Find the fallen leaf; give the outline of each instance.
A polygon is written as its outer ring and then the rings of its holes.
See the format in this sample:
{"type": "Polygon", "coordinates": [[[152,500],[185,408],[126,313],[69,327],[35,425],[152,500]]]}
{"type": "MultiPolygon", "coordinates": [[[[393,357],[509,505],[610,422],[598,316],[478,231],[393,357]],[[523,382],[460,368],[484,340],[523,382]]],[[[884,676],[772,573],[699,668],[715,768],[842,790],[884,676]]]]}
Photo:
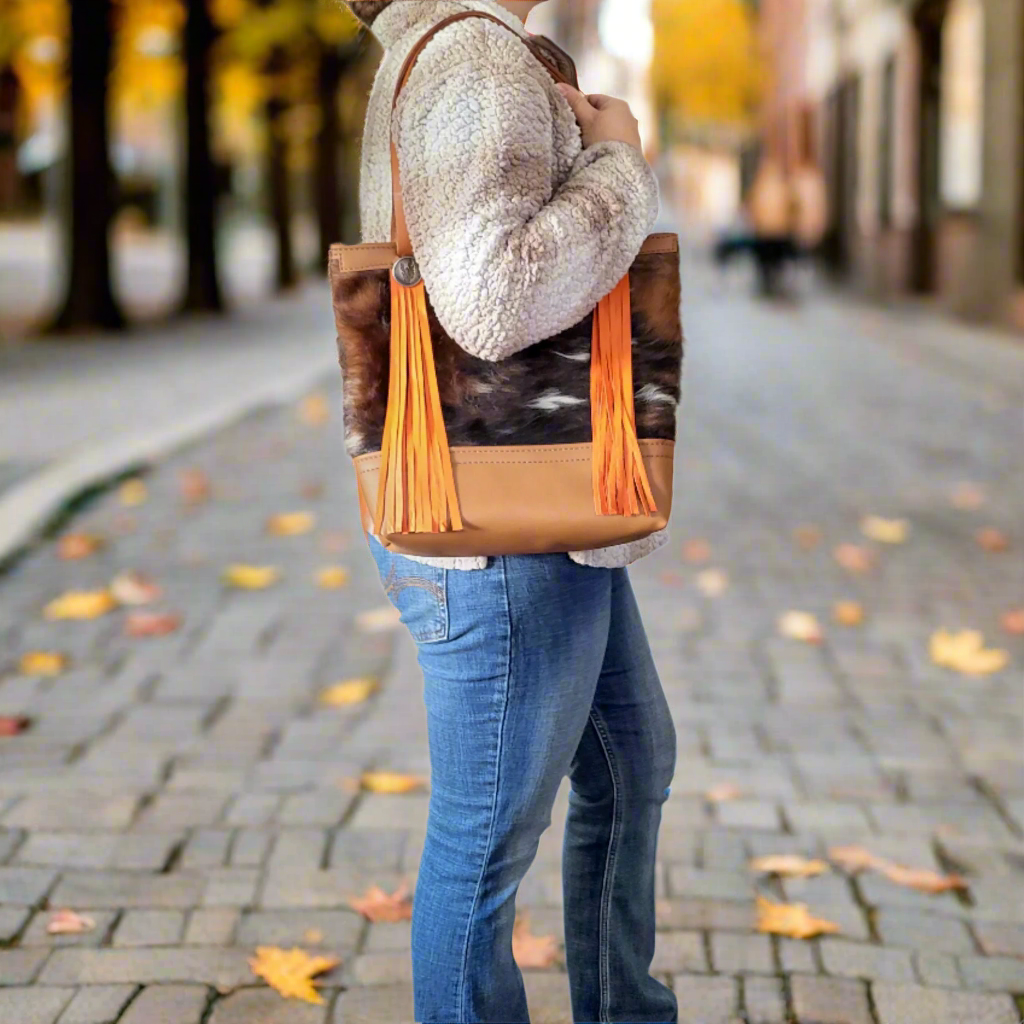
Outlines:
{"type": "Polygon", "coordinates": [[[988,675],[1001,671],[1009,663],[1009,655],[1007,651],[993,648],[985,649],[983,635],[977,630],[965,630],[955,633],[939,630],[932,635],[930,643],[930,657],[935,664],[967,675],[976,676],[988,675]]]}
{"type": "Polygon", "coordinates": [[[317,1005],[323,1005],[325,1001],[313,985],[313,979],[318,975],[337,967],[341,961],[335,957],[313,956],[296,947],[289,951],[274,947],[258,947],[254,958],[249,959],[249,965],[254,975],[261,978],[285,999],[294,999],[317,1005]]]}
{"type": "Polygon", "coordinates": [[[212,488],[210,480],[206,473],[201,469],[184,469],[179,475],[179,486],[183,500],[189,505],[198,505],[209,500],[212,493],[212,488]]]}
{"type": "Polygon", "coordinates": [[[127,571],[119,574],[111,581],[109,589],[114,598],[121,604],[131,606],[140,606],[152,603],[160,598],[163,590],[150,578],[140,573],[133,571],[127,571]]]}
{"type": "Polygon", "coordinates": [[[719,597],[727,590],[729,583],[728,575],[723,571],[716,569],[709,569],[697,574],[696,581],[697,588],[708,597],[719,597]]]}
{"type": "Polygon", "coordinates": [[[976,542],[982,549],[991,553],[1001,553],[1010,549],[1011,545],[1009,537],[1001,531],[995,528],[990,527],[979,530],[975,536],[976,542]]]}
{"type": "Polygon", "coordinates": [[[350,906],[358,913],[374,923],[394,923],[412,919],[412,907],[408,884],[403,882],[395,892],[389,895],[377,886],[370,887],[362,897],[352,897],[349,901],[350,906]]]}
{"type": "Polygon", "coordinates": [[[323,550],[328,553],[337,554],[346,551],[350,546],[351,540],[349,534],[345,531],[333,531],[325,534],[322,539],[321,544],[323,550]]]}
{"type": "Polygon", "coordinates": [[[397,628],[400,623],[400,613],[392,605],[386,605],[357,614],[355,621],[356,625],[361,632],[369,634],[387,632],[397,628]]]}
{"type": "Polygon", "coordinates": [[[875,868],[882,860],[863,847],[859,846],[832,847],[828,852],[829,859],[851,874],[856,874],[861,871],[875,868]]]}
{"type": "Polygon", "coordinates": [[[339,566],[326,566],[317,571],[316,576],[316,581],[319,587],[326,589],[340,589],[346,586],[350,579],[349,571],[343,567],[339,566]]]}
{"type": "Polygon", "coordinates": [[[311,945],[320,945],[324,940],[324,934],[320,929],[312,928],[307,931],[304,936],[304,941],[311,945]]]}
{"type": "Polygon", "coordinates": [[[136,507],[145,503],[148,497],[148,488],[144,481],[138,478],[134,478],[124,482],[119,489],[119,499],[122,505],[129,507],[136,507]]]}
{"type": "Polygon", "coordinates": [[[426,785],[426,780],[419,776],[383,771],[365,772],[361,777],[361,785],[364,790],[380,794],[397,795],[410,793],[423,789],[426,785]]]}
{"type": "Polygon", "coordinates": [[[124,625],[124,635],[131,637],[156,637],[168,635],[179,630],[184,620],[180,615],[173,613],[165,613],[139,611],[130,613],[126,618],[124,625]]]}
{"type": "Polygon", "coordinates": [[[99,591],[70,591],[52,601],[43,609],[45,618],[52,621],[63,620],[90,620],[98,618],[117,608],[117,601],[109,590],[99,591]]]}
{"type": "Polygon", "coordinates": [[[361,678],[344,681],[331,686],[324,690],[320,696],[321,703],[330,706],[344,706],[364,702],[378,689],[378,680],[371,678],[361,678]]]}
{"type": "Polygon", "coordinates": [[[757,899],[758,927],[759,932],[799,939],[808,939],[824,934],[834,934],[839,932],[839,927],[836,923],[820,918],[816,918],[810,913],[806,904],[790,904],[776,903],[758,895],[757,899]]]}
{"type": "Polygon", "coordinates": [[[325,484],[321,481],[308,481],[302,485],[300,492],[301,496],[308,500],[318,500],[323,497],[325,490],[325,484]]]}
{"type": "Polygon", "coordinates": [[[1013,635],[1024,635],[1024,607],[1008,611],[1001,617],[1001,624],[1004,630],[1013,635]]]}
{"type": "Polygon", "coordinates": [[[315,392],[304,397],[299,407],[299,417],[306,425],[317,427],[322,426],[327,423],[330,418],[330,408],[326,396],[320,392],[315,392]]]}
{"type": "Polygon", "coordinates": [[[892,863],[886,862],[885,866],[879,869],[883,875],[896,884],[926,893],[937,894],[953,890],[964,890],[969,887],[966,879],[958,875],[946,875],[927,869],[915,869],[892,863]]]}
{"type": "Polygon", "coordinates": [[[69,909],[63,909],[52,912],[46,927],[47,934],[54,935],[69,935],[89,933],[96,929],[96,923],[94,919],[69,909]]]}
{"type": "Polygon", "coordinates": [[[823,635],[821,627],[816,617],[812,614],[800,611],[788,611],[781,616],[778,625],[779,633],[785,637],[803,642],[815,644],[823,642],[823,635]]]}
{"type": "Polygon", "coordinates": [[[310,512],[301,511],[292,513],[287,513],[274,516],[269,519],[266,526],[267,532],[273,536],[288,537],[304,535],[312,531],[316,525],[316,517],[310,512]]]}
{"type": "Polygon", "coordinates": [[[31,724],[31,720],[25,716],[0,716],[0,737],[11,737],[19,735],[28,729],[31,724]]]}
{"type": "Polygon", "coordinates": [[[908,539],[910,531],[910,523],[904,519],[889,519],[873,515],[868,515],[861,520],[861,532],[868,538],[877,542],[887,544],[902,544],[908,539]]]}
{"type": "Polygon", "coordinates": [[[861,625],[865,619],[865,612],[863,606],[853,601],[842,601],[835,604],[833,610],[834,620],[841,625],[851,627],[861,625]]]}
{"type": "Polygon", "coordinates": [[[874,566],[875,560],[873,553],[868,549],[861,546],[849,543],[837,545],[833,553],[836,561],[843,569],[854,574],[863,574],[871,571],[874,566]]]}
{"type": "Polygon", "coordinates": [[[756,872],[776,875],[793,878],[813,877],[828,871],[828,866],[826,862],[816,859],[808,859],[800,855],[789,854],[787,855],[773,855],[756,858],[750,862],[750,868],[756,872]]]}
{"type": "Polygon", "coordinates": [[[811,525],[803,525],[796,528],[793,535],[796,545],[803,550],[811,550],[819,546],[822,540],[822,532],[818,527],[811,525]]]}
{"type": "Polygon", "coordinates": [[[520,969],[545,969],[553,967],[560,962],[558,941],[553,935],[539,936],[532,934],[527,915],[518,916],[514,926],[512,944],[514,960],[520,969]]]}
{"type": "Polygon", "coordinates": [[[24,653],[19,662],[19,671],[22,675],[37,677],[55,677],[65,671],[68,665],[68,659],[64,654],[56,652],[32,651],[24,653]]]}
{"type": "Polygon", "coordinates": [[[689,563],[696,565],[705,564],[712,558],[712,549],[710,544],[707,540],[700,538],[688,540],[684,545],[683,550],[683,559],[689,563]]]}
{"type": "Polygon", "coordinates": [[[280,572],[275,568],[237,564],[229,566],[224,572],[222,577],[225,584],[239,589],[250,590],[258,590],[270,587],[280,579],[280,572]]]}
{"type": "Polygon", "coordinates": [[[665,585],[670,586],[681,586],[685,583],[685,579],[682,574],[671,570],[660,573],[660,582],[665,585]]]}
{"type": "Polygon", "coordinates": [[[972,482],[961,482],[953,490],[950,495],[950,501],[953,506],[962,510],[975,510],[983,506],[987,500],[985,492],[981,486],[972,482]]]}
{"type": "Polygon", "coordinates": [[[705,797],[708,802],[716,804],[736,800],[743,796],[743,791],[736,785],[732,783],[726,782],[718,784],[710,789],[705,793],[705,797]]]}
{"type": "Polygon", "coordinates": [[[104,545],[104,539],[97,535],[86,533],[70,533],[61,537],[57,546],[57,553],[59,558],[67,561],[84,559],[97,553],[104,545]]]}

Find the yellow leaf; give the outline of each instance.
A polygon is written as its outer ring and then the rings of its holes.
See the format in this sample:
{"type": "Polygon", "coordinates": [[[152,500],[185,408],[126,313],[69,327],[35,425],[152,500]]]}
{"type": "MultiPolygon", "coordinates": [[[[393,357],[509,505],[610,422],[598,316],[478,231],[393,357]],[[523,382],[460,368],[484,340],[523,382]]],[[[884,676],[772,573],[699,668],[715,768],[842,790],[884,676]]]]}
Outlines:
{"type": "Polygon", "coordinates": [[[412,919],[412,907],[408,885],[404,881],[395,892],[389,895],[377,886],[370,887],[362,897],[353,897],[349,900],[350,906],[367,919],[376,923],[380,922],[393,923],[412,919]]]}
{"type": "Polygon", "coordinates": [[[350,579],[350,574],[346,568],[339,566],[326,566],[317,571],[316,577],[316,581],[319,586],[324,589],[340,589],[346,586],[350,579]]]}
{"type": "Polygon", "coordinates": [[[829,858],[851,874],[855,874],[861,871],[875,868],[881,863],[881,859],[864,848],[859,846],[848,846],[844,847],[834,847],[829,850],[829,858]]]}
{"type": "Polygon", "coordinates": [[[286,537],[303,535],[312,531],[316,525],[316,518],[311,512],[295,512],[274,516],[267,522],[267,532],[272,535],[286,537]]]}
{"type": "Polygon", "coordinates": [[[520,969],[549,969],[560,962],[558,942],[554,935],[538,936],[532,934],[528,917],[524,915],[518,917],[514,925],[512,946],[514,959],[520,969]]]}
{"type": "Polygon", "coordinates": [[[80,560],[91,556],[100,550],[104,545],[103,539],[97,535],[85,533],[74,533],[64,535],[58,543],[57,548],[58,557],[64,560],[80,560]]]}
{"type": "Polygon", "coordinates": [[[330,417],[330,406],[324,393],[316,392],[305,397],[299,405],[299,417],[306,425],[318,427],[327,423],[330,417]]]}
{"type": "Polygon", "coordinates": [[[859,603],[852,601],[842,601],[836,603],[833,610],[834,619],[838,624],[851,627],[861,625],[865,619],[865,613],[863,608],[859,603]]]}
{"type": "Polygon", "coordinates": [[[58,676],[67,668],[68,660],[64,654],[54,652],[32,651],[24,654],[21,658],[19,664],[20,673],[27,676],[44,677],[58,676]]]}
{"type": "Polygon", "coordinates": [[[276,568],[245,565],[231,565],[224,571],[223,580],[227,585],[240,589],[251,590],[264,589],[271,586],[279,580],[280,574],[276,568]]]}
{"type": "Polygon", "coordinates": [[[297,948],[288,951],[274,947],[258,947],[254,958],[248,961],[254,975],[261,978],[284,998],[300,1000],[315,1005],[323,1005],[324,1001],[313,985],[313,979],[318,975],[337,967],[341,961],[335,957],[313,956],[297,948]]]}
{"type": "Polygon", "coordinates": [[[968,888],[967,880],[957,875],[944,875],[929,869],[915,869],[887,862],[879,869],[884,876],[896,884],[930,894],[937,894],[953,890],[964,890],[968,888]]]}
{"type": "Polygon", "coordinates": [[[362,789],[379,794],[397,795],[410,793],[423,789],[427,782],[422,777],[384,771],[363,773],[361,780],[362,789]]]}
{"type": "Polygon", "coordinates": [[[697,587],[707,596],[712,597],[720,596],[727,590],[729,582],[727,574],[721,570],[709,569],[698,574],[696,578],[697,587]]]}
{"type": "Polygon", "coordinates": [[[379,685],[377,680],[370,678],[348,680],[334,685],[324,690],[320,696],[321,703],[331,706],[344,706],[364,702],[375,692],[379,685]]]}
{"type": "Polygon", "coordinates": [[[823,861],[815,859],[808,859],[800,855],[773,855],[756,858],[750,862],[750,868],[756,872],[795,878],[810,877],[820,875],[828,870],[828,865],[823,861]]]}
{"type": "Polygon", "coordinates": [[[52,601],[44,608],[44,616],[49,620],[90,620],[98,618],[114,610],[117,606],[117,601],[108,590],[92,591],[68,592],[52,601]]]}
{"type": "Polygon", "coordinates": [[[782,636],[803,642],[816,644],[822,642],[823,636],[821,627],[815,616],[809,613],[800,611],[788,611],[779,619],[779,631],[782,636]]]}
{"type": "Polygon", "coordinates": [[[134,478],[123,483],[119,490],[119,497],[121,504],[130,507],[135,507],[144,504],[148,497],[148,489],[144,481],[138,478],[134,478]]]}
{"type": "Polygon", "coordinates": [[[884,544],[902,544],[908,539],[910,531],[910,523],[904,519],[888,519],[878,516],[870,515],[863,518],[861,525],[862,533],[868,538],[884,544]]]}
{"type": "Polygon", "coordinates": [[[758,922],[758,929],[761,933],[774,934],[797,939],[807,939],[824,934],[834,934],[839,932],[839,926],[833,922],[815,917],[810,913],[806,904],[789,904],[777,903],[758,896],[757,900],[758,922]]]}
{"type": "Polygon", "coordinates": [[[386,632],[397,628],[400,622],[400,614],[393,606],[387,605],[360,613],[356,617],[356,626],[363,633],[375,633],[386,632]]]}
{"type": "Polygon", "coordinates": [[[1009,654],[1004,650],[984,647],[983,635],[977,630],[966,630],[955,633],[939,630],[931,636],[930,647],[931,660],[936,664],[967,675],[978,676],[993,674],[1005,668],[1009,662],[1009,654]]]}

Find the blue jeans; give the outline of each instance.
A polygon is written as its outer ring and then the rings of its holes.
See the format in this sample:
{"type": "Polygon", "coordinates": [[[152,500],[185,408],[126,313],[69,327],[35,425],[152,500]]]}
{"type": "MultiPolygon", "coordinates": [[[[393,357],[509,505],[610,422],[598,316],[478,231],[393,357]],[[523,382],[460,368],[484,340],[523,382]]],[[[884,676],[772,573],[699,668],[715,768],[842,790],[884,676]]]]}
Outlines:
{"type": "Polygon", "coordinates": [[[563,776],[570,775],[571,789],[563,852],[563,889],[567,964],[575,1022],[676,1022],[677,1006],[673,992],[650,975],[655,939],[655,864],[658,829],[675,765],[675,731],[626,571],[581,567],[564,555],[497,557],[485,571],[445,571],[389,553],[371,537],[370,543],[385,589],[417,643],[424,676],[432,772],[429,819],[415,895],[412,934],[415,1018],[424,1024],[529,1022],[523,979],[511,953],[516,892],[536,853],[563,776]]]}

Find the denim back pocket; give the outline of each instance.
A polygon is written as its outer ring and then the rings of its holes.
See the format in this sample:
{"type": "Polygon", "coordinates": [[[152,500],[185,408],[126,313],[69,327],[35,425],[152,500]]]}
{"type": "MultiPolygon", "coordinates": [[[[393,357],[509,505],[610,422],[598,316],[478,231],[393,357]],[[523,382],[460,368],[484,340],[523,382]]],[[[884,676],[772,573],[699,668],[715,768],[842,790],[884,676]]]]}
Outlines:
{"type": "Polygon", "coordinates": [[[399,612],[403,623],[417,643],[435,643],[448,639],[449,625],[447,594],[447,570],[420,563],[389,551],[372,536],[368,538],[371,553],[377,565],[381,581],[388,599],[399,612]]]}

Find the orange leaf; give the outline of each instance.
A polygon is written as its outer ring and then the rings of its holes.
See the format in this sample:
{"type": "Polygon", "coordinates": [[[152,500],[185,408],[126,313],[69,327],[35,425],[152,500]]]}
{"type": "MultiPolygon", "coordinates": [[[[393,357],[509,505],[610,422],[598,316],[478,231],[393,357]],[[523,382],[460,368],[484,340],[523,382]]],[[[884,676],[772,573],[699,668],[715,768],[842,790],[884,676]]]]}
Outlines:
{"type": "Polygon", "coordinates": [[[891,881],[896,884],[923,892],[936,894],[954,890],[963,890],[969,888],[966,879],[957,875],[944,875],[928,869],[914,869],[892,863],[886,862],[878,870],[891,881]]]}
{"type": "Polygon", "coordinates": [[[962,510],[976,510],[986,503],[986,496],[982,486],[972,482],[962,482],[955,487],[950,496],[950,501],[953,506],[962,510]]]}
{"type": "Polygon", "coordinates": [[[841,567],[850,573],[861,574],[869,572],[874,566],[874,556],[870,550],[861,546],[849,543],[845,543],[836,547],[834,551],[834,558],[841,567]]]}
{"type": "Polygon", "coordinates": [[[333,531],[325,534],[322,539],[321,545],[324,551],[337,554],[346,551],[350,546],[350,535],[345,531],[333,531]]]}
{"type": "Polygon", "coordinates": [[[24,716],[0,716],[0,737],[11,737],[16,736],[24,732],[31,725],[31,720],[24,716]]]}
{"type": "Polygon", "coordinates": [[[861,846],[846,846],[829,849],[829,858],[849,873],[855,874],[861,871],[876,868],[883,860],[861,846]]]}
{"type": "Polygon", "coordinates": [[[705,797],[707,801],[714,804],[728,802],[741,798],[743,795],[743,791],[733,783],[725,782],[714,786],[705,793],[705,797]]]}
{"type": "Polygon", "coordinates": [[[1001,624],[1004,630],[1013,635],[1024,635],[1024,607],[1008,611],[1001,617],[1001,624]]]}
{"type": "Polygon", "coordinates": [[[554,935],[536,936],[531,933],[528,917],[524,915],[517,918],[514,927],[512,944],[514,958],[520,969],[548,969],[560,963],[559,945],[554,935]]]}
{"type": "Polygon", "coordinates": [[[833,610],[834,619],[838,624],[851,627],[860,625],[864,622],[865,614],[863,607],[859,603],[852,601],[842,601],[836,603],[833,610]]]}
{"type": "Polygon", "coordinates": [[[313,978],[338,966],[341,961],[335,957],[312,956],[297,948],[288,951],[273,947],[258,947],[254,958],[250,959],[249,964],[254,975],[261,978],[285,999],[294,999],[316,1005],[323,1005],[324,1001],[313,985],[313,978]]]}
{"type": "Polygon", "coordinates": [[[368,791],[380,794],[397,795],[403,795],[423,789],[427,781],[422,777],[384,771],[366,772],[361,776],[361,787],[368,791]]]}
{"type": "Polygon", "coordinates": [[[796,528],[793,535],[796,545],[803,550],[811,550],[817,547],[822,541],[822,532],[818,527],[811,525],[803,525],[796,528]]]}
{"type": "Polygon", "coordinates": [[[979,530],[975,536],[976,541],[981,548],[992,553],[1001,553],[1009,550],[1011,545],[1008,536],[996,528],[989,527],[979,530]]]}
{"type": "Polygon", "coordinates": [[[58,557],[63,560],[80,560],[91,556],[100,550],[104,545],[103,539],[97,535],[85,533],[71,533],[63,536],[58,543],[57,548],[58,557]]]}
{"type": "Polygon", "coordinates": [[[120,604],[131,606],[137,606],[149,604],[159,599],[162,593],[160,586],[143,574],[133,571],[127,571],[119,574],[111,581],[110,592],[120,604]]]}
{"type": "Polygon", "coordinates": [[[823,861],[808,859],[800,855],[789,854],[787,855],[770,855],[754,859],[750,862],[750,866],[755,872],[778,875],[783,877],[798,878],[817,876],[827,871],[829,866],[823,861]]]}
{"type": "Polygon", "coordinates": [[[46,928],[47,935],[65,935],[82,934],[94,931],[97,923],[89,916],[81,915],[70,909],[55,910],[51,915],[46,928]]]}
{"type": "Polygon", "coordinates": [[[155,637],[168,635],[178,630],[181,626],[183,621],[180,615],[173,613],[141,612],[133,612],[126,617],[124,627],[125,636],[136,637],[155,637]]]}
{"type": "Polygon", "coordinates": [[[299,490],[302,497],[308,500],[318,500],[323,497],[325,490],[325,484],[321,481],[306,481],[299,490]]]}
{"type": "Polygon", "coordinates": [[[683,557],[685,561],[695,565],[704,564],[711,560],[712,550],[711,546],[707,540],[700,538],[688,540],[684,545],[683,550],[683,557]]]}
{"type": "Polygon", "coordinates": [[[393,923],[412,919],[412,907],[408,884],[403,882],[395,892],[389,895],[377,886],[370,887],[362,897],[354,897],[349,900],[350,906],[359,913],[372,922],[382,922],[393,923]]]}
{"type": "Polygon", "coordinates": [[[190,505],[202,504],[210,499],[212,492],[212,487],[208,475],[203,471],[195,468],[183,470],[179,475],[179,485],[183,500],[190,505]]]}
{"type": "Polygon", "coordinates": [[[797,939],[808,939],[824,934],[834,934],[839,932],[839,926],[833,922],[815,917],[810,913],[806,904],[786,904],[772,902],[758,895],[757,899],[758,929],[761,933],[774,934],[797,939]]]}
{"type": "Polygon", "coordinates": [[[299,417],[307,426],[320,427],[327,423],[330,417],[330,408],[326,396],[321,392],[315,392],[305,397],[299,407],[299,417]]]}

